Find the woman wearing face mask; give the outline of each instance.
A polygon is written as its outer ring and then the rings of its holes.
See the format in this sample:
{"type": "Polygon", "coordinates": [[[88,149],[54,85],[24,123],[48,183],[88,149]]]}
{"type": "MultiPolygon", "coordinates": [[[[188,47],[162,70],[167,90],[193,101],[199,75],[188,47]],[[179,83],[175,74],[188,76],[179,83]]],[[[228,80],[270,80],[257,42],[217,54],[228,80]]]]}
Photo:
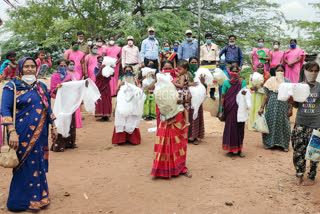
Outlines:
{"type": "Polygon", "coordinates": [[[159,70],[161,70],[161,64],[163,61],[167,61],[168,60],[173,62],[174,64],[174,68],[176,68],[176,55],[178,55],[174,52],[170,51],[170,44],[169,42],[165,42],[164,45],[163,51],[161,54],[160,52],[159,63],[160,61],[159,66],[159,70]]]}
{"type": "Polygon", "coordinates": [[[73,60],[75,63],[74,76],[77,80],[81,80],[85,75],[85,70],[84,66],[85,58],[85,53],[79,51],[79,46],[78,42],[73,41],[71,44],[72,44],[72,49],[67,50],[64,54],[64,59],[69,60],[73,60]]]}
{"type": "MultiPolygon", "coordinates": [[[[112,138],[112,144],[120,144],[124,143],[129,142],[133,144],[137,145],[141,143],[141,137],[139,128],[134,129],[134,131],[130,134],[124,131],[125,132],[119,132],[117,133],[115,127],[114,130],[112,138]]],[[[124,69],[124,76],[119,79],[118,85],[116,90],[117,94],[118,92],[123,85],[125,85],[125,83],[129,83],[141,88],[141,85],[139,80],[134,75],[132,66],[125,66],[124,69]]]]}
{"type": "Polygon", "coordinates": [[[275,50],[271,51],[271,57],[270,64],[271,64],[270,68],[270,72],[271,76],[275,76],[275,67],[280,64],[283,64],[283,61],[284,51],[281,51],[280,48],[280,42],[276,41],[273,44],[274,49],[275,50]]]}
{"type": "MultiPolygon", "coordinates": [[[[225,120],[225,126],[223,136],[223,150],[227,150],[229,156],[233,156],[233,152],[238,152],[239,157],[245,157],[242,152],[243,146],[244,132],[245,122],[237,122],[237,116],[238,106],[236,102],[236,97],[242,88],[246,88],[246,84],[244,80],[240,79],[239,72],[239,68],[233,65],[230,69],[230,79],[224,81],[222,88],[222,92],[221,103],[219,118],[221,120],[225,120]]],[[[246,95],[245,91],[241,94],[246,95]]]]}
{"type": "Polygon", "coordinates": [[[111,121],[110,119],[112,111],[112,100],[110,86],[109,84],[111,77],[105,78],[102,74],[102,70],[105,66],[106,65],[102,65],[103,60],[103,56],[98,56],[94,72],[96,76],[96,84],[100,92],[101,96],[101,98],[97,101],[96,106],[95,117],[100,117],[104,121],[111,121]]]}
{"type": "MultiPolygon", "coordinates": [[[[62,87],[62,83],[70,81],[74,81],[76,80],[72,72],[67,71],[67,70],[71,70],[73,69],[70,60],[69,62],[64,59],[60,59],[57,63],[57,73],[53,73],[51,77],[50,92],[51,90],[51,97],[55,99],[58,91],[58,89],[62,87]]],[[[63,152],[67,148],[77,148],[76,143],[75,145],[76,136],[77,120],[78,122],[78,126],[82,128],[82,124],[80,112],[80,108],[78,108],[78,109],[72,116],[72,121],[70,127],[69,137],[65,138],[60,134],[59,133],[57,138],[53,143],[51,149],[52,151],[57,152],[63,152]]]]}
{"type": "Polygon", "coordinates": [[[294,39],[291,39],[290,42],[290,49],[287,50],[284,55],[284,61],[286,69],[285,77],[290,79],[293,83],[298,83],[299,81],[300,71],[302,67],[306,56],[305,55],[304,51],[301,49],[296,47],[297,43],[298,42],[294,39]]]}
{"type": "Polygon", "coordinates": [[[96,45],[98,48],[97,54],[101,56],[105,56],[105,47],[103,47],[103,43],[104,43],[103,39],[101,37],[97,37],[99,38],[96,38],[96,45]]]}
{"type": "Polygon", "coordinates": [[[290,123],[290,119],[289,119],[292,115],[292,106],[286,102],[280,101],[277,99],[278,93],[279,88],[281,83],[292,83],[288,78],[284,78],[285,68],[282,64],[278,64],[275,69],[275,76],[268,79],[264,85],[265,96],[258,114],[261,115],[265,112],[265,116],[269,129],[270,134],[262,134],[264,148],[267,149],[273,148],[275,146],[279,146],[283,148],[283,151],[287,152],[289,151],[290,135],[291,130],[290,123]]]}
{"type": "Polygon", "coordinates": [[[252,86],[252,75],[250,76],[249,81],[249,87],[252,93],[251,101],[252,105],[251,109],[250,110],[248,124],[248,130],[252,131],[256,131],[255,130],[253,127],[254,122],[256,118],[256,116],[259,110],[264,99],[265,94],[264,93],[263,85],[270,77],[270,75],[268,71],[266,71],[264,65],[266,64],[259,63],[257,66],[257,72],[263,75],[263,78],[264,80],[260,88],[252,86]]]}
{"type": "MultiPolygon", "coordinates": [[[[198,112],[198,116],[194,121],[193,116],[194,110],[191,108],[189,111],[189,121],[190,125],[188,129],[188,138],[189,142],[193,142],[194,145],[198,145],[204,137],[205,132],[204,121],[203,110],[203,106],[202,104],[199,108],[198,112]]],[[[190,71],[188,71],[188,75],[190,79],[190,82],[194,82],[194,78],[196,70],[197,72],[199,62],[197,57],[190,57],[189,59],[189,63],[190,71]]],[[[202,77],[200,80],[202,84],[206,86],[204,83],[204,79],[202,77]]]]}
{"type": "Polygon", "coordinates": [[[297,185],[305,184],[303,185],[307,186],[315,184],[315,178],[317,171],[317,162],[310,161],[310,170],[307,177],[308,179],[303,183],[303,179],[306,168],[306,159],[305,161],[306,149],[314,129],[320,131],[320,84],[316,80],[319,73],[319,65],[315,62],[308,62],[305,66],[305,83],[310,86],[310,95],[304,103],[298,103],[294,102],[292,97],[289,98],[288,103],[292,104],[296,108],[298,108],[294,128],[291,137],[293,149],[293,160],[296,171],[297,185]]]}
{"type": "Polygon", "coordinates": [[[85,58],[85,78],[89,78],[95,82],[96,82],[96,76],[94,72],[97,63],[97,59],[99,55],[97,54],[98,50],[98,46],[97,45],[94,45],[90,46],[90,54],[88,54],[85,58]]]}
{"type": "MultiPolygon", "coordinates": [[[[227,70],[227,68],[226,61],[224,59],[220,59],[219,64],[219,68],[225,73],[228,78],[229,78],[229,74],[227,70]]],[[[222,87],[222,86],[219,85],[219,103],[217,117],[219,117],[221,104],[222,87]]]]}
{"type": "Polygon", "coordinates": [[[121,47],[115,45],[115,39],[112,35],[109,39],[108,47],[105,48],[106,57],[107,56],[112,57],[117,59],[116,66],[114,69],[114,74],[111,78],[110,83],[111,92],[112,96],[115,96],[117,94],[116,91],[117,85],[118,83],[120,66],[122,50],[121,47]]]}
{"type": "Polygon", "coordinates": [[[9,146],[17,151],[17,156],[19,160],[18,166],[13,169],[13,177],[11,182],[7,206],[10,211],[37,211],[50,205],[48,185],[46,175],[48,171],[48,142],[49,124],[51,124],[51,137],[54,141],[57,137],[57,131],[54,123],[55,117],[52,111],[50,97],[46,85],[36,79],[37,67],[35,60],[31,56],[19,61],[19,71],[16,78],[6,84],[3,90],[1,107],[2,125],[7,127],[9,137],[9,146]],[[16,88],[16,115],[15,128],[13,125],[13,114],[14,84],[16,88]]]}
{"type": "Polygon", "coordinates": [[[264,39],[260,38],[259,40],[258,38],[258,48],[254,48],[252,52],[250,57],[250,61],[252,66],[253,72],[254,72],[258,71],[256,69],[258,64],[261,63],[265,64],[265,68],[267,68],[266,70],[268,70],[268,68],[267,64],[268,62],[271,58],[270,50],[266,48],[264,48],[264,39]]]}

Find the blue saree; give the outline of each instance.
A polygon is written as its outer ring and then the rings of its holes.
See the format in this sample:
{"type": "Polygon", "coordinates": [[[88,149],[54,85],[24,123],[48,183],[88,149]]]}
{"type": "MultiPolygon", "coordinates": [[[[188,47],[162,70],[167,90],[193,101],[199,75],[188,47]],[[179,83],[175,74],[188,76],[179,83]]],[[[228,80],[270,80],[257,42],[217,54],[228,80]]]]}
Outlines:
{"type": "MultiPolygon", "coordinates": [[[[46,85],[38,81],[29,86],[18,76],[10,82],[6,84],[3,90],[1,109],[2,121],[2,125],[13,125],[12,116],[14,93],[12,81],[16,86],[16,119],[15,128],[19,137],[19,147],[17,151],[17,155],[19,160],[19,165],[13,169],[13,177],[11,183],[7,205],[8,209],[12,211],[33,210],[39,210],[49,205],[50,203],[48,186],[46,176],[48,169],[48,126],[54,119],[51,108],[49,94],[46,85]]],[[[23,63],[29,58],[27,58],[18,65],[21,72],[23,63]]]]}

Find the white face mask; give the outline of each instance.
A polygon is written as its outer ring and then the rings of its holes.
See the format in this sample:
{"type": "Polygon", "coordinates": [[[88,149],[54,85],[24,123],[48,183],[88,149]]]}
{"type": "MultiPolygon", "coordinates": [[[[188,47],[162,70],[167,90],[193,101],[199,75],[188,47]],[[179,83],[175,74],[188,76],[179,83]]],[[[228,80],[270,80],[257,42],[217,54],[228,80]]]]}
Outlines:
{"type": "Polygon", "coordinates": [[[278,45],[274,45],[274,49],[278,49],[280,47],[278,45]]]}
{"type": "Polygon", "coordinates": [[[128,41],[128,45],[131,46],[133,45],[133,41],[128,41]]]}
{"type": "Polygon", "coordinates": [[[102,46],[102,42],[97,42],[96,45],[100,47],[102,46]]]}
{"type": "Polygon", "coordinates": [[[78,40],[78,42],[82,43],[84,41],[82,40],[78,40]]]}
{"type": "Polygon", "coordinates": [[[112,40],[110,40],[109,43],[110,45],[114,45],[115,42],[112,40]]]}
{"type": "Polygon", "coordinates": [[[318,72],[310,72],[306,70],[304,72],[306,79],[308,83],[313,83],[313,85],[316,81],[318,74],[318,72]]]}
{"type": "Polygon", "coordinates": [[[36,76],[34,75],[23,75],[22,78],[23,81],[29,85],[32,85],[36,80],[36,76]]]}
{"type": "Polygon", "coordinates": [[[91,46],[93,42],[91,41],[89,41],[87,42],[89,46],[91,46]]]}
{"type": "Polygon", "coordinates": [[[284,79],[284,72],[276,72],[276,79],[280,81],[283,81],[284,79]]]}

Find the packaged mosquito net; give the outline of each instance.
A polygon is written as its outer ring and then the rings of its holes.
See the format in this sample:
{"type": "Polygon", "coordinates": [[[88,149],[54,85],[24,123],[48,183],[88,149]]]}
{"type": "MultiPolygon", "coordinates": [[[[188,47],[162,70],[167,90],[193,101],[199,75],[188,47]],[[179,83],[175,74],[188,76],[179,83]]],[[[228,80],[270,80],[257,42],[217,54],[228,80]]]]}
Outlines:
{"type": "Polygon", "coordinates": [[[205,80],[205,84],[207,84],[208,85],[213,83],[213,77],[210,71],[208,70],[210,69],[200,67],[195,74],[195,79],[200,79],[201,76],[204,76],[205,80]]]}
{"type": "Polygon", "coordinates": [[[253,76],[252,74],[251,80],[252,86],[258,88],[258,89],[261,88],[263,83],[264,83],[264,79],[263,75],[257,72],[254,72],[253,76]]]}
{"type": "Polygon", "coordinates": [[[102,75],[106,77],[108,77],[114,74],[114,67],[116,67],[116,63],[117,59],[115,58],[110,57],[106,56],[108,57],[104,57],[102,64],[102,65],[106,65],[105,66],[102,70],[102,75]]]}
{"type": "Polygon", "coordinates": [[[224,72],[219,68],[216,68],[214,74],[213,72],[213,76],[214,82],[215,80],[218,84],[219,85],[221,86],[225,80],[229,79],[228,78],[224,72]]]}
{"type": "Polygon", "coordinates": [[[193,86],[189,87],[190,92],[192,96],[191,101],[191,108],[194,109],[193,117],[194,121],[198,116],[198,112],[199,108],[201,105],[205,100],[207,98],[206,89],[201,83],[199,79],[195,78],[195,82],[199,83],[198,84],[197,86],[193,86]]]}

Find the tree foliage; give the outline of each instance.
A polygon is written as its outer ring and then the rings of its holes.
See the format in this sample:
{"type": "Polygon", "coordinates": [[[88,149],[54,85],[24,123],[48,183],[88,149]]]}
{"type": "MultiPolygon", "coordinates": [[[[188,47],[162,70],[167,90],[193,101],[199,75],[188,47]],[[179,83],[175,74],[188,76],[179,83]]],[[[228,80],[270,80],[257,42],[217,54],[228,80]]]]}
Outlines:
{"type": "MultiPolygon", "coordinates": [[[[128,35],[134,36],[136,43],[139,47],[146,34],[147,28],[151,26],[155,28],[157,38],[161,43],[165,41],[173,42],[178,41],[183,42],[184,34],[187,29],[191,29],[197,36],[198,20],[198,0],[161,0],[155,1],[149,0],[28,0],[25,6],[19,6],[15,9],[9,9],[10,21],[5,23],[6,29],[14,32],[3,48],[5,52],[9,47],[17,50],[20,56],[25,56],[23,50],[33,54],[38,48],[48,50],[58,57],[62,55],[63,48],[69,47],[71,41],[76,38],[76,32],[80,30],[85,32],[86,36],[107,38],[112,35],[118,39],[117,43],[123,46],[128,35]]],[[[215,43],[221,47],[228,43],[228,35],[233,34],[238,36],[237,44],[249,53],[259,37],[263,37],[270,48],[274,39],[280,40],[286,37],[280,29],[279,25],[286,21],[281,13],[276,9],[280,6],[267,0],[202,0],[201,11],[201,39],[204,40],[203,36],[207,32],[213,33],[215,43]]]]}

